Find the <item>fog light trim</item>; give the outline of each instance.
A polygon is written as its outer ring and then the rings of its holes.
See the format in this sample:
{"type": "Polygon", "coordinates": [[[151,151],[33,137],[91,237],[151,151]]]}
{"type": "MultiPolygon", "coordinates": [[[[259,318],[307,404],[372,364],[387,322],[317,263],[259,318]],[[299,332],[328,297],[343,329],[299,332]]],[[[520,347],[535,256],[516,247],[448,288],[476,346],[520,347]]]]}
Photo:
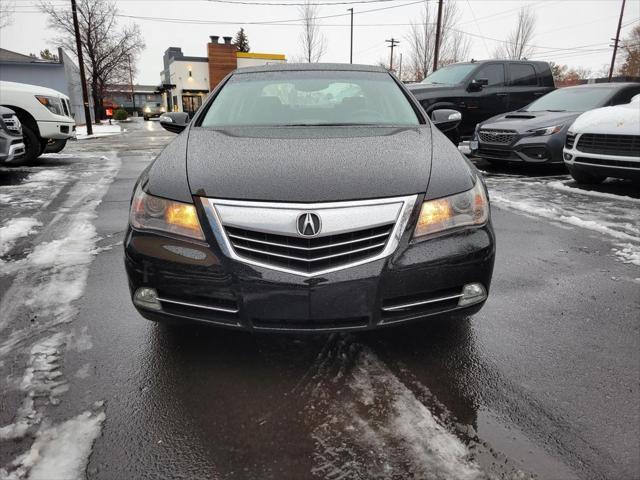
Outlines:
{"type": "Polygon", "coordinates": [[[464,284],[462,291],[462,295],[458,302],[458,306],[461,307],[468,306],[479,303],[487,299],[487,293],[485,287],[480,283],[472,283],[470,284],[464,284]]]}
{"type": "Polygon", "coordinates": [[[157,291],[155,289],[146,287],[142,287],[137,289],[134,295],[133,299],[133,303],[138,307],[150,310],[159,311],[162,309],[161,305],[158,299],[157,291]]]}

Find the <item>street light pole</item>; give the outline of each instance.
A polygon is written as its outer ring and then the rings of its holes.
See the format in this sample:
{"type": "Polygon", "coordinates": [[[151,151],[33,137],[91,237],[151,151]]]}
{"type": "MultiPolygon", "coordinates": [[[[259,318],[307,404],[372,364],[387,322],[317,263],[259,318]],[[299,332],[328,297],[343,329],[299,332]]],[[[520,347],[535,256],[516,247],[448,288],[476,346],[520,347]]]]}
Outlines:
{"type": "Polygon", "coordinates": [[[350,11],[350,64],[354,63],[353,62],[353,8],[349,8],[348,11],[350,11]]]}
{"type": "Polygon", "coordinates": [[[78,61],[79,65],[79,69],[82,91],[84,110],[86,127],[87,129],[87,135],[92,135],[93,133],[91,116],[89,106],[88,96],[83,58],[82,50],[82,46],[78,22],[77,15],[77,9],[75,0],[71,0],[72,12],[76,43],[78,61]]]}
{"type": "MultiPolygon", "coordinates": [[[[129,69],[130,83],[131,94],[132,98],[133,110],[132,114],[136,114],[135,93],[133,83],[132,69],[131,64],[131,56],[129,53],[127,56],[129,69]]],[[[133,115],[136,116],[138,115],[133,115]]]]}

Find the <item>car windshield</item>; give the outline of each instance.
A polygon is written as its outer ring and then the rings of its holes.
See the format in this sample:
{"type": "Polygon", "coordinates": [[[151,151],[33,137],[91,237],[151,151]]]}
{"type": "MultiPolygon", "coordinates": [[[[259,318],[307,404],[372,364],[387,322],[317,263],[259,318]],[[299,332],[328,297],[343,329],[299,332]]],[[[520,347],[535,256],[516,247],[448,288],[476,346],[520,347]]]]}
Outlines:
{"type": "Polygon", "coordinates": [[[405,95],[389,74],[381,72],[339,71],[276,71],[272,72],[242,73],[233,75],[215,98],[200,124],[204,127],[249,126],[267,125],[272,126],[371,125],[416,125],[421,122],[405,95]]]}
{"type": "Polygon", "coordinates": [[[575,87],[577,88],[562,88],[551,92],[525,107],[522,111],[558,111],[581,112],[604,106],[613,93],[612,89],[604,88],[575,87]]]}
{"type": "Polygon", "coordinates": [[[432,84],[458,84],[463,82],[463,81],[470,72],[477,67],[477,64],[457,64],[443,67],[427,76],[421,83],[432,84]]]}

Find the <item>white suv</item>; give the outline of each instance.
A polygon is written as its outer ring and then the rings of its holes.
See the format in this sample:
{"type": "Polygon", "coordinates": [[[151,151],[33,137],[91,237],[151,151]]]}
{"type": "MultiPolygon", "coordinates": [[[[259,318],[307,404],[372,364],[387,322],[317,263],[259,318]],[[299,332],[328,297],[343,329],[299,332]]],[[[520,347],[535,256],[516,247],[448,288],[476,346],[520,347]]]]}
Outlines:
{"type": "Polygon", "coordinates": [[[26,152],[19,163],[28,163],[43,154],[49,142],[55,142],[56,151],[62,150],[67,139],[74,137],[76,128],[75,121],[72,117],[70,102],[68,97],[58,91],[44,87],[26,84],[4,81],[0,81],[0,104],[13,110],[20,120],[22,127],[26,152]]]}
{"type": "Polygon", "coordinates": [[[609,177],[640,180],[640,94],[632,98],[631,103],[596,109],[584,113],[578,117],[568,130],[563,154],[565,163],[574,179],[579,183],[588,184],[597,184],[609,177]]]}

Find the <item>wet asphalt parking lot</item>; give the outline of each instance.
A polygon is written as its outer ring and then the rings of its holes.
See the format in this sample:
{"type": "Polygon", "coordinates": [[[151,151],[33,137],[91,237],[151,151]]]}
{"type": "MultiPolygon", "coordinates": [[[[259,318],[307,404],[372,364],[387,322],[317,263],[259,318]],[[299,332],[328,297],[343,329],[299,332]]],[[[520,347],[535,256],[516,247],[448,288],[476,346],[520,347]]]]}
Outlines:
{"type": "Polygon", "coordinates": [[[128,122],[124,134],[70,143],[61,154],[44,156],[35,166],[0,169],[0,457],[0,478],[60,478],[61,472],[75,471],[91,479],[197,478],[226,479],[459,479],[494,478],[517,479],[623,479],[640,477],[640,186],[616,180],[589,190],[578,188],[562,169],[498,167],[479,164],[490,190],[498,247],[491,294],[483,310],[471,318],[455,322],[425,320],[414,325],[357,334],[307,335],[256,335],[198,326],[179,330],[144,321],[131,306],[123,263],[122,242],[131,190],[138,175],[173,136],[154,122],[128,122]]]}

